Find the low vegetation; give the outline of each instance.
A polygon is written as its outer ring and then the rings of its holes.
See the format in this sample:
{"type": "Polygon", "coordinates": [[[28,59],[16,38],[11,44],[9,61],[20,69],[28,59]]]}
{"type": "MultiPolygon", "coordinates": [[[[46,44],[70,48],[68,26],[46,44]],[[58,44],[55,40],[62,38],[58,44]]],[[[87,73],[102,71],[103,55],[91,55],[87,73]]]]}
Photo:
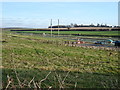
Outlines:
{"type": "Polygon", "coordinates": [[[119,58],[118,51],[95,49],[90,48],[74,47],[67,46],[63,43],[64,41],[63,39],[43,37],[37,36],[17,35],[3,32],[3,40],[6,41],[2,43],[2,78],[3,76],[2,81],[3,88],[55,88],[119,88],[118,83],[118,79],[120,72],[119,70],[120,68],[118,64],[119,63],[118,56],[119,58]]]}
{"type": "MultiPolygon", "coordinates": [[[[119,33],[120,31],[60,31],[60,34],[74,34],[87,35],[100,35],[103,36],[101,35],[108,36],[119,36],[119,33]]],[[[52,32],[50,31],[16,31],[19,33],[42,33],[40,34],[44,33],[49,34],[52,32]]],[[[55,34],[58,34],[58,31],[54,31],[51,33],[55,34]]]]}

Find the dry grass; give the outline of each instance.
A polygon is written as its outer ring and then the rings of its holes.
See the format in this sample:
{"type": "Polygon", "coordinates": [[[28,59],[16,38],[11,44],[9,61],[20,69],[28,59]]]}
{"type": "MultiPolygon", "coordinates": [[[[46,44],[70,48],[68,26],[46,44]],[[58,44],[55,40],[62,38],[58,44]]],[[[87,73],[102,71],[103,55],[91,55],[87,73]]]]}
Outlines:
{"type": "Polygon", "coordinates": [[[3,70],[2,75],[3,73],[3,79],[2,84],[3,82],[3,88],[7,88],[5,89],[12,88],[54,88],[119,88],[118,83],[118,76],[119,72],[118,61],[119,63],[118,56],[118,51],[112,50],[106,50],[89,48],[77,47],[65,46],[62,40],[61,39],[47,38],[34,36],[30,36],[16,35],[16,37],[12,37],[12,35],[8,34],[4,34],[3,37],[7,42],[8,43],[3,43],[3,70]],[[61,43],[57,42],[61,41],[61,43]],[[111,56],[110,52],[112,52],[111,56]]]}

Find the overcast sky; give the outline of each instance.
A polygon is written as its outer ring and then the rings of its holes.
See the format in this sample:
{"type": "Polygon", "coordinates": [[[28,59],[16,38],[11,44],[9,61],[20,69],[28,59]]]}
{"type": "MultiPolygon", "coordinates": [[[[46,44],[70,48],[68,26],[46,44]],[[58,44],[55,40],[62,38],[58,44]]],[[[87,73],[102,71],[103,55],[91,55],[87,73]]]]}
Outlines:
{"type": "Polygon", "coordinates": [[[90,24],[92,23],[96,25],[98,23],[102,24],[113,25],[113,26],[118,25],[118,2],[4,2],[2,8],[2,13],[3,27],[22,27],[39,28],[47,28],[50,24],[50,19],[53,19],[53,25],[57,25],[57,21],[59,18],[61,26],[62,25],[69,25],[70,23],[83,24],[90,24]]]}

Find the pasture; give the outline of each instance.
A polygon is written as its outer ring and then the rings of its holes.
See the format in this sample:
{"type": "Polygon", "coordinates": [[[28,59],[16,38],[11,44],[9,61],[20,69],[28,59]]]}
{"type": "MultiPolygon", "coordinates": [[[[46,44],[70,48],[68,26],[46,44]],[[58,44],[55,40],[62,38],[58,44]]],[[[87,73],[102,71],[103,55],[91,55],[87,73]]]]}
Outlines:
{"type": "MultiPolygon", "coordinates": [[[[106,50],[90,48],[77,47],[67,46],[64,43],[65,39],[61,38],[49,37],[45,37],[34,35],[33,36],[27,35],[14,34],[13,32],[3,32],[2,38],[5,42],[2,43],[2,82],[3,88],[120,88],[118,84],[119,80],[118,79],[120,73],[119,60],[118,61],[119,55],[118,51],[110,50],[106,50]]],[[[49,31],[41,32],[43,31],[33,31],[36,33],[49,33],[49,31]]],[[[116,32],[110,32],[109,35],[117,35],[116,32]]],[[[23,31],[28,33],[29,32],[34,32],[32,31],[23,31]]],[[[66,32],[62,32],[66,34],[68,33],[66,32]]],[[[81,33],[79,32],[74,32],[77,33],[81,33]]],[[[71,30],[71,34],[73,33],[71,30]]],[[[58,32],[53,32],[56,33],[58,32]]]]}
{"type": "MultiPolygon", "coordinates": [[[[104,36],[102,35],[107,36],[119,36],[120,31],[59,31],[60,34],[64,34],[68,35],[73,34],[86,35],[97,35],[104,36]]],[[[17,31],[15,32],[22,33],[32,33],[43,34],[44,33],[49,34],[52,32],[50,31],[17,31]]],[[[53,29],[52,33],[54,34],[58,34],[58,31],[54,31],[53,29]]]]}

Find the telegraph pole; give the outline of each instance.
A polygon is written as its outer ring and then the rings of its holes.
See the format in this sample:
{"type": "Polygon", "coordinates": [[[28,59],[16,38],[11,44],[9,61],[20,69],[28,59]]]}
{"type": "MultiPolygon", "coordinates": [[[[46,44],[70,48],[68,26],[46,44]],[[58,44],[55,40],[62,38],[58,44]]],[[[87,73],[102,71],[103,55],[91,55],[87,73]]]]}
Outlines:
{"type": "Polygon", "coordinates": [[[58,20],[58,37],[59,35],[59,18],[58,20]]]}
{"type": "Polygon", "coordinates": [[[51,38],[52,36],[52,18],[51,20],[51,38]]]}

